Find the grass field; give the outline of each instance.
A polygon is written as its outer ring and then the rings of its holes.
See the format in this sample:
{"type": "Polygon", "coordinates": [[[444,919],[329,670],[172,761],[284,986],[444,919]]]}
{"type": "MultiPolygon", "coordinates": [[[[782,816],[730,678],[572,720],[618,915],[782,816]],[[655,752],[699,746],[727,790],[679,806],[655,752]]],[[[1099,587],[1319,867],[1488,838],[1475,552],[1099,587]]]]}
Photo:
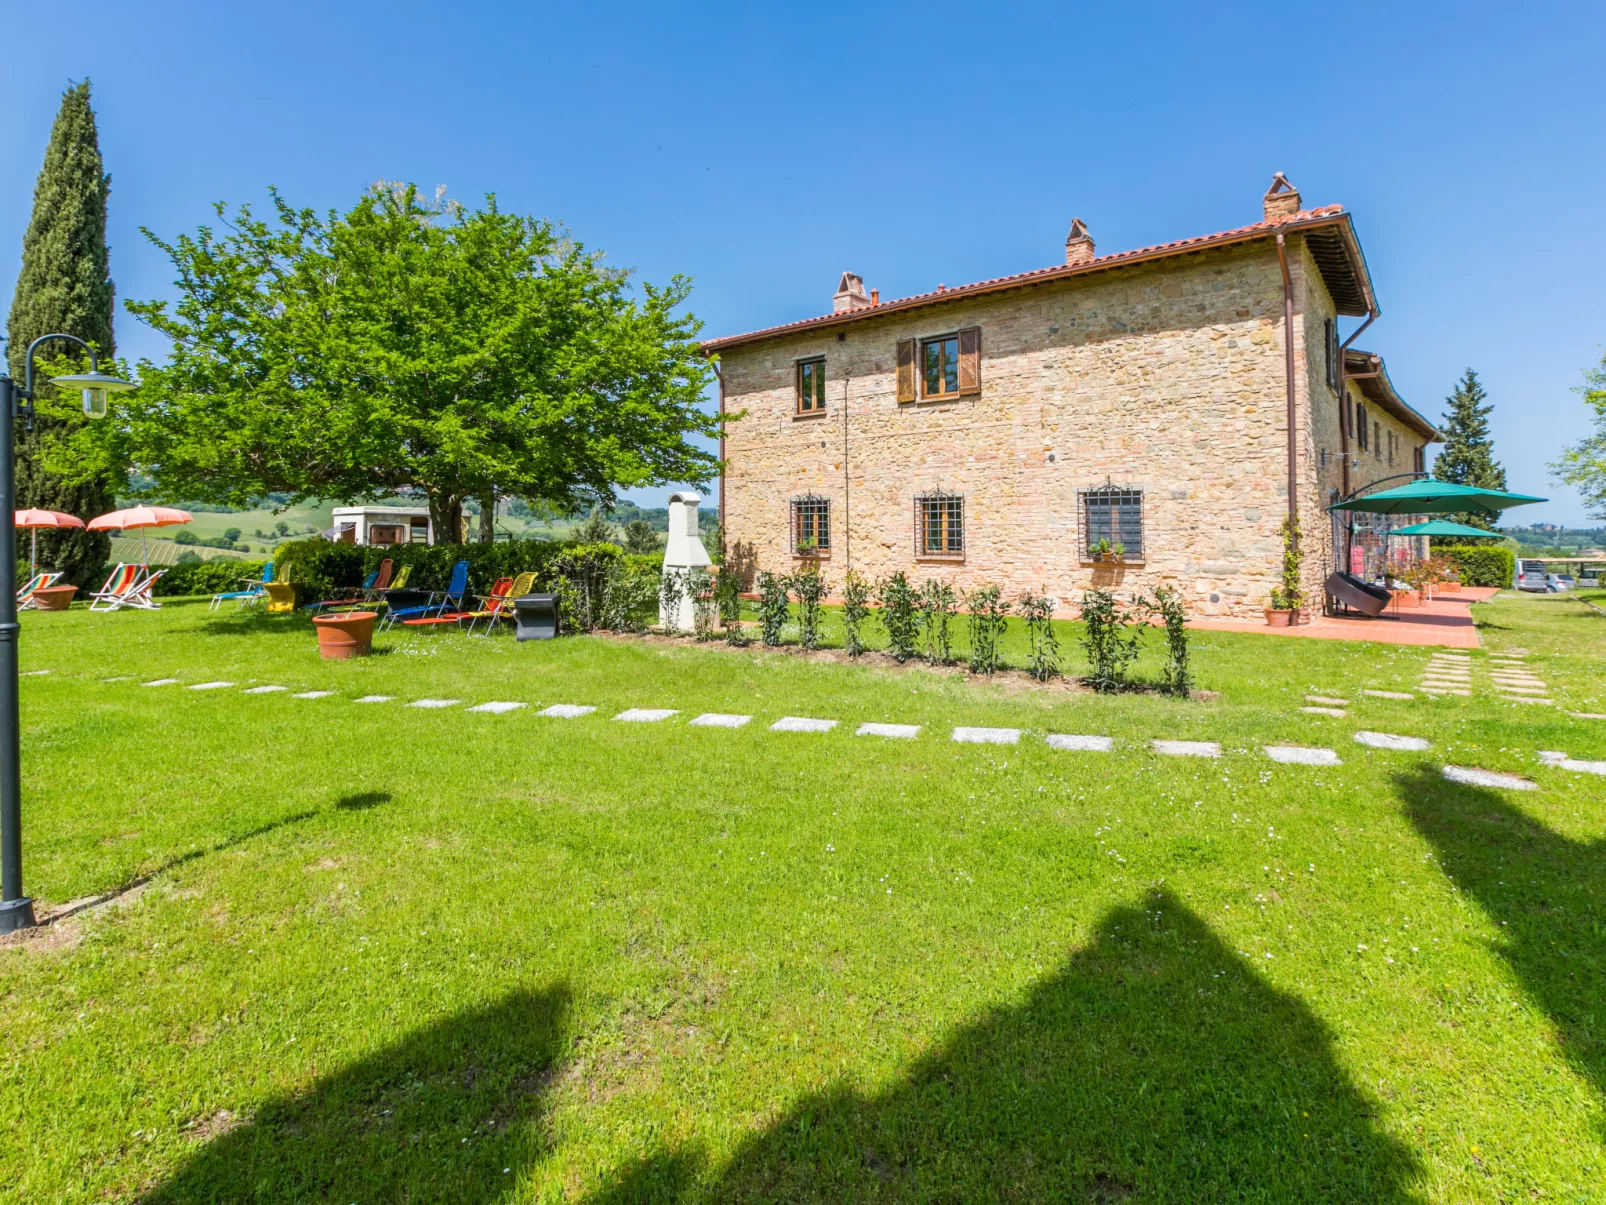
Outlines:
{"type": "Polygon", "coordinates": [[[0,1200],[187,1201],[1601,1201],[1606,1193],[1606,779],[1540,764],[1539,750],[1606,760],[1606,708],[1606,619],[1567,598],[1503,598],[1476,609],[1488,650],[1524,649],[1557,705],[1517,705],[1492,694],[1487,652],[1474,652],[1472,697],[1372,699],[1362,689],[1412,691],[1431,650],[1214,633],[1195,635],[1202,700],[1099,696],[950,673],[599,636],[537,644],[396,632],[366,661],[320,663],[307,622],[176,604],[148,613],[24,615],[22,689],[27,887],[48,905],[130,886],[125,895],[0,949],[0,1200]],[[1517,773],[1539,789],[1505,792],[1445,782],[1445,763],[1517,773]],[[1278,765],[1264,744],[1332,747],[1342,766],[1278,765]],[[1220,741],[1220,760],[1158,757],[1153,738],[1220,741]],[[1428,752],[1389,752],[1354,743],[1362,728],[1427,738],[1428,752]],[[954,743],[955,725],[1022,728],[1014,747],[954,743]],[[1047,732],[1113,736],[1110,754],[1057,751],[1047,732]],[[861,721],[922,724],[914,741],[854,736],[861,721]],[[1306,692],[1352,699],[1343,719],[1301,713],[1306,692]],[[841,719],[825,734],[770,731],[785,715],[841,719]],[[687,724],[701,711],[754,715],[734,731],[687,724]],[[625,707],[679,708],[663,723],[615,723],[625,707]],[[597,707],[578,720],[536,716],[552,702],[597,707]],[[490,699],[529,704],[500,716],[465,710],[490,699]]]}

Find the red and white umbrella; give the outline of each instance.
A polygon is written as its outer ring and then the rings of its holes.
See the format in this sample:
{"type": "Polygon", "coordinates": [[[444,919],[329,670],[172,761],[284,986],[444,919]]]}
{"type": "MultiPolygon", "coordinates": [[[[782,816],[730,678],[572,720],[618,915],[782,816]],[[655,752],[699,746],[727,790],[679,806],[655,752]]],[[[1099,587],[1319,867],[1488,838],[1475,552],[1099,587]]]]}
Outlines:
{"type": "Polygon", "coordinates": [[[37,573],[37,530],[42,528],[47,529],[81,529],[85,527],[84,522],[71,514],[46,510],[30,508],[16,511],[14,515],[14,526],[18,528],[31,529],[31,574],[37,573]]]}
{"type": "Polygon", "coordinates": [[[190,513],[181,509],[140,505],[98,516],[87,523],[88,530],[141,530],[141,551],[142,561],[147,558],[144,529],[189,523],[194,519],[190,513]]]}

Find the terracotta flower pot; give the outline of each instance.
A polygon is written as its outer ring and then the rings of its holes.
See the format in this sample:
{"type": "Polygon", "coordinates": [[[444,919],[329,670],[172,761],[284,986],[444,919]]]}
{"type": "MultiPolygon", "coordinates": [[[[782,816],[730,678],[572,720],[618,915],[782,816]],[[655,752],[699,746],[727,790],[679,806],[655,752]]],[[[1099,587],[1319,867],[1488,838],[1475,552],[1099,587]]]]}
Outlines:
{"type": "Polygon", "coordinates": [[[358,611],[313,617],[313,622],[318,635],[319,648],[322,659],[347,659],[370,654],[374,624],[378,613],[358,611]]]}
{"type": "Polygon", "coordinates": [[[1295,611],[1286,609],[1275,609],[1268,607],[1263,609],[1268,626],[1281,627],[1290,626],[1294,620],[1295,611]]]}
{"type": "Polygon", "coordinates": [[[78,588],[71,585],[37,588],[32,595],[36,608],[41,611],[66,611],[78,588]]]}

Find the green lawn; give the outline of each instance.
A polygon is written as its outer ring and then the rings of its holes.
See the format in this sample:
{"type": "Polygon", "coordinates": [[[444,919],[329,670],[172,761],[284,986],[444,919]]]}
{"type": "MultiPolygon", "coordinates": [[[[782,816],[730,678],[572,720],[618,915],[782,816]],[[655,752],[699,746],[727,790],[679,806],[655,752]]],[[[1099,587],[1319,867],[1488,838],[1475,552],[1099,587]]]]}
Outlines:
{"type": "Polygon", "coordinates": [[[1036,689],[1023,681],[603,637],[530,644],[398,632],[365,662],[320,663],[307,622],[170,604],[158,613],[24,615],[22,685],[27,886],[50,905],[144,880],[130,895],[0,950],[0,1200],[187,1201],[1589,1201],[1606,1199],[1606,779],[1540,765],[1538,750],[1606,759],[1606,724],[1566,712],[1606,712],[1606,619],[1565,597],[1505,598],[1477,609],[1490,649],[1524,648],[1558,706],[1522,706],[1492,696],[1485,652],[1474,653],[1474,698],[1362,698],[1362,688],[1411,690],[1430,650],[1215,633],[1195,634],[1202,702],[1036,689]],[[1540,789],[1509,793],[1444,782],[1445,762],[1522,774],[1540,789]],[[1278,766],[1260,751],[1273,742],[1336,748],[1342,767],[1278,766]],[[1360,728],[1429,738],[1429,753],[1387,753],[1352,742],[1360,728]],[[1148,739],[1219,740],[1220,761],[1157,757],[1148,739]],[[953,725],[1023,728],[1018,746],[955,744],[953,725]],[[1111,754],[1053,751],[1044,732],[1114,736],[1111,754]],[[1306,691],[1355,699],[1342,720],[1301,714],[1306,691]],[[854,736],[868,720],[924,724],[913,742],[854,736]],[[781,715],[840,718],[826,734],[770,732],[781,715]],[[738,731],[688,726],[704,710],[755,715],[738,731]],[[612,722],[630,706],[681,709],[659,725],[612,722]],[[560,701],[599,708],[580,720],[542,719],[534,709],[560,701]],[[256,683],[335,692],[321,700],[242,692],[256,683]],[[530,704],[504,716],[466,712],[488,699],[530,704]],[[438,711],[403,706],[424,696],[462,701],[438,711]]]}

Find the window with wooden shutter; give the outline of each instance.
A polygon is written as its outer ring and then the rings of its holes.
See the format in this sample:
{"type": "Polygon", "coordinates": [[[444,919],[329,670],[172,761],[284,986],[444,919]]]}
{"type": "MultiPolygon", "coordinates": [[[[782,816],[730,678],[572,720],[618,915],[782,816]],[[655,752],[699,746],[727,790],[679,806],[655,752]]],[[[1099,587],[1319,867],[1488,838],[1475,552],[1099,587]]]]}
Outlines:
{"type": "Polygon", "coordinates": [[[1358,447],[1363,450],[1368,450],[1368,419],[1365,406],[1357,401],[1355,405],[1355,417],[1357,441],[1358,447]]]}
{"type": "Polygon", "coordinates": [[[897,347],[897,401],[901,403],[916,401],[916,339],[898,340],[897,347]]]}
{"type": "Polygon", "coordinates": [[[981,332],[979,327],[962,328],[958,333],[958,391],[961,396],[979,394],[981,390],[980,351],[981,332]]]}

